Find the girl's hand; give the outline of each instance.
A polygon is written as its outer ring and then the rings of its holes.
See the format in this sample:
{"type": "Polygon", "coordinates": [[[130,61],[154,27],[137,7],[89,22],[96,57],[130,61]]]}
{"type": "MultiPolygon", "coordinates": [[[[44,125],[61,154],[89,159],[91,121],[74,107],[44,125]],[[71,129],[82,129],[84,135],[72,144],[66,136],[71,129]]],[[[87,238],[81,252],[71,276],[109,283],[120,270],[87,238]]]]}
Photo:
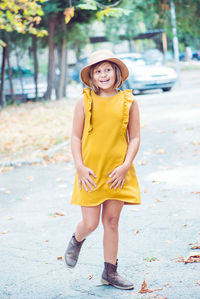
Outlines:
{"type": "Polygon", "coordinates": [[[117,167],[110,173],[109,177],[111,177],[111,179],[106,183],[111,184],[110,187],[111,188],[117,189],[120,186],[122,188],[124,184],[127,173],[130,167],[127,166],[123,164],[117,167]]]}
{"type": "Polygon", "coordinates": [[[77,169],[77,170],[79,186],[80,190],[83,188],[81,188],[81,184],[82,184],[85,190],[88,191],[88,186],[91,191],[93,190],[92,185],[95,187],[97,186],[90,176],[91,175],[96,178],[96,176],[93,171],[89,168],[83,165],[77,169]]]}

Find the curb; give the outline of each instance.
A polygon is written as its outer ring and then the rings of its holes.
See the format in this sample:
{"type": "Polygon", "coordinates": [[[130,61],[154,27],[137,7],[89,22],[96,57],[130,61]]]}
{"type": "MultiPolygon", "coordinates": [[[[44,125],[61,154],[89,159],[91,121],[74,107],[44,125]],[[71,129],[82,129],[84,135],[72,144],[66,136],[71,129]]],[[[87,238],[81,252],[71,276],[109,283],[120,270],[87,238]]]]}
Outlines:
{"type": "MultiPolygon", "coordinates": [[[[40,163],[44,162],[44,159],[42,158],[36,158],[38,159],[26,160],[15,160],[4,162],[0,162],[0,167],[12,167],[10,166],[17,167],[23,165],[31,165],[35,163],[40,163]]],[[[70,138],[69,140],[62,143],[52,148],[45,152],[45,157],[46,155],[50,157],[51,157],[58,151],[66,146],[70,144],[70,138]]]]}

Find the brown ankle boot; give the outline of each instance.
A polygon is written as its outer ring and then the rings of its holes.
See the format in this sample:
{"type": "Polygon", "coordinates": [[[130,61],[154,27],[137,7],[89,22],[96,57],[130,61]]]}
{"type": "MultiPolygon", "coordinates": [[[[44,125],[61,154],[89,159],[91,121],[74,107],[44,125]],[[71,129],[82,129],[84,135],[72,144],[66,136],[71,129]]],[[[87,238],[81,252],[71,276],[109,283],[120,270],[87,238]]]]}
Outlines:
{"type": "Polygon", "coordinates": [[[82,240],[84,241],[78,242],[75,237],[75,233],[74,233],[68,245],[67,249],[65,253],[65,261],[67,265],[68,266],[72,268],[76,266],[78,259],[79,255],[82,245],[85,240],[86,239],[82,240]]]}
{"type": "Polygon", "coordinates": [[[106,285],[110,285],[109,284],[117,288],[124,289],[133,289],[134,287],[132,283],[119,275],[117,271],[117,263],[116,261],[116,265],[111,264],[106,262],[104,262],[104,270],[102,276],[101,282],[106,285]]]}

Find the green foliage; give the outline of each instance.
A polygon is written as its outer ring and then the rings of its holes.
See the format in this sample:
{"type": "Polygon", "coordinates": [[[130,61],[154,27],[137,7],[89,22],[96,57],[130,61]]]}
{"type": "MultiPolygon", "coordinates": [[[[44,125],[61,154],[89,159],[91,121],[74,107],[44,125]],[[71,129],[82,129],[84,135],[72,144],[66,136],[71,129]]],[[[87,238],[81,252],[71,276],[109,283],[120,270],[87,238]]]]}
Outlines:
{"type": "Polygon", "coordinates": [[[21,1],[13,0],[1,0],[0,5],[0,30],[4,29],[9,32],[16,31],[20,33],[24,34],[28,32],[35,35],[42,36],[47,35],[47,30],[39,30],[36,26],[40,23],[43,12],[40,3],[42,3],[46,0],[19,0],[21,1]]]}

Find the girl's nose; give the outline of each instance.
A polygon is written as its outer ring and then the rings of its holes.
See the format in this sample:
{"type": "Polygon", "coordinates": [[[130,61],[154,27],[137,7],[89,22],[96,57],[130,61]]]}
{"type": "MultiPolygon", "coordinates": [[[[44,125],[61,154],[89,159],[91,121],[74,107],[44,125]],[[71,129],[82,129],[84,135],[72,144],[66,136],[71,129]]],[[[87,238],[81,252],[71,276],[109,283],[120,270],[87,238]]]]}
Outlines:
{"type": "Polygon", "coordinates": [[[107,75],[106,72],[102,72],[102,77],[105,77],[107,75]]]}

